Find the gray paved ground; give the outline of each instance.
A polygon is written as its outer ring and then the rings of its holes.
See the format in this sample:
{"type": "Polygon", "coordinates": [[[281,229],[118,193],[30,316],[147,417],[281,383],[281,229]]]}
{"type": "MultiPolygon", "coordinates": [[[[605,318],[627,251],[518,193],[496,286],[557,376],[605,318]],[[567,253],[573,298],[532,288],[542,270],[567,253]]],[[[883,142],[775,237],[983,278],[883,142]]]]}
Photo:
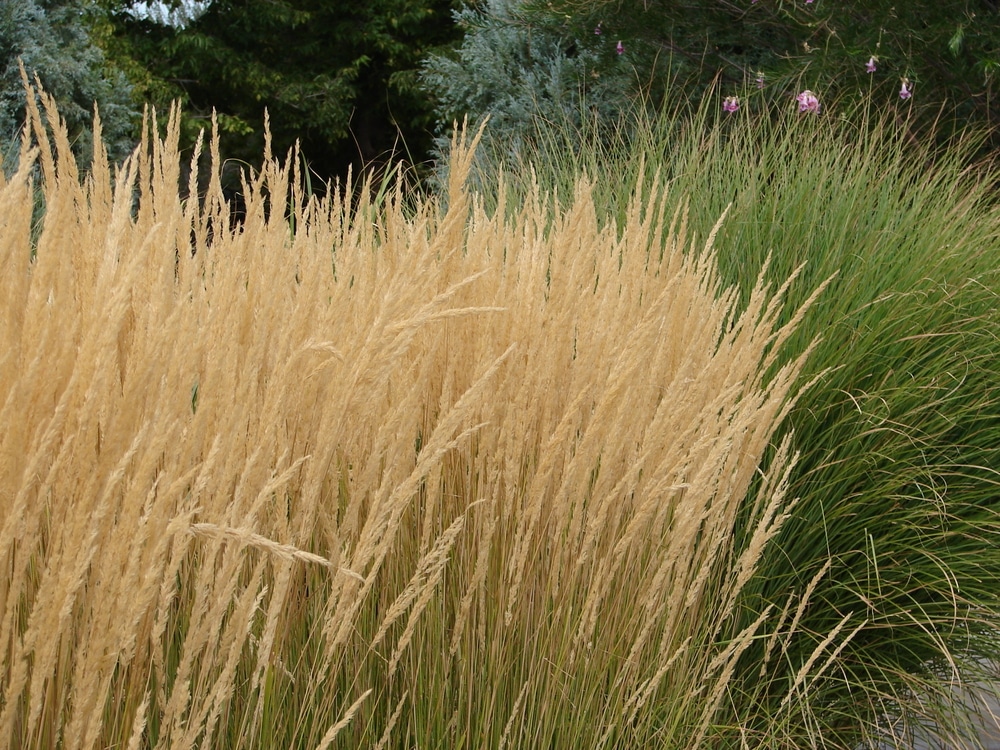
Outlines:
{"type": "MultiPolygon", "coordinates": [[[[963,745],[949,744],[931,740],[927,735],[917,736],[911,746],[912,750],[969,750],[980,746],[986,750],[1000,750],[1000,702],[997,697],[998,688],[988,689],[982,684],[955,690],[961,693],[966,704],[977,709],[979,716],[976,723],[980,745],[963,745]]],[[[1000,681],[1000,666],[995,666],[993,670],[1000,681]]]]}

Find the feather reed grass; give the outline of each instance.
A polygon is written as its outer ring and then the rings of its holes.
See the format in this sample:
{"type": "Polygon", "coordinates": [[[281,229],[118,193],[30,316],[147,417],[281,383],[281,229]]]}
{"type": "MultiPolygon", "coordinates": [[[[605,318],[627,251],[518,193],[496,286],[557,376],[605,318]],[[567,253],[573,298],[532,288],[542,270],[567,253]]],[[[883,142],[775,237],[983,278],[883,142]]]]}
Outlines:
{"type": "MultiPolygon", "coordinates": [[[[53,102],[44,96],[45,118],[31,106],[17,172],[0,182],[0,561],[0,745],[13,748],[364,747],[701,747],[728,732],[730,685],[741,659],[765,631],[772,640],[761,667],[780,658],[811,591],[793,593],[745,619],[740,599],[796,504],[787,487],[795,457],[790,436],[777,437],[807,352],[779,359],[800,316],[778,323],[791,279],[773,290],[762,276],[742,305],[717,274],[710,235],[702,244],[662,192],[641,182],[621,224],[599,222],[590,184],[580,180],[565,212],[538,190],[521,204],[488,213],[463,184],[476,143],[456,143],[446,212],[433,201],[410,200],[401,186],[375,196],[368,182],[313,201],[303,195],[293,156],[245,179],[246,219],[230,227],[211,138],[214,171],[204,200],[181,200],[177,112],[161,134],[152,115],[141,148],[113,171],[98,138],[91,171],[79,175],[53,102]],[[45,207],[40,228],[32,229],[36,163],[45,207]]],[[[809,664],[773,718],[808,712],[809,664]]],[[[818,661],[855,634],[860,612],[828,630],[818,661]]]]}

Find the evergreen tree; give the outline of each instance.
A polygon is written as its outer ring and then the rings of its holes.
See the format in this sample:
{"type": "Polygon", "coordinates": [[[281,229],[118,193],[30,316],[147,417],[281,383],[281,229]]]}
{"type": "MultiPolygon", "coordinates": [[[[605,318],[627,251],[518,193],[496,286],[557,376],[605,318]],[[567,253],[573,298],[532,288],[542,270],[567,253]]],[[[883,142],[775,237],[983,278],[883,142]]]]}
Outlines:
{"type": "Polygon", "coordinates": [[[482,6],[466,7],[455,13],[456,23],[465,36],[454,50],[433,55],[425,61],[421,81],[437,107],[439,135],[435,152],[441,164],[446,166],[450,127],[467,116],[474,127],[488,115],[490,119],[478,157],[480,161],[498,159],[516,164],[523,155],[530,154],[550,126],[563,135],[574,134],[582,140],[584,131],[591,132],[616,121],[629,105],[627,98],[633,68],[621,62],[615,50],[610,56],[600,34],[576,34],[558,19],[525,12],[519,0],[486,0],[482,6]]]}
{"type": "Polygon", "coordinates": [[[218,113],[224,155],[241,162],[256,163],[262,154],[264,111],[268,110],[275,149],[279,154],[298,141],[313,170],[324,178],[344,173],[349,163],[358,168],[407,157],[417,162],[425,156],[431,141],[432,112],[415,79],[419,61],[438,46],[450,42],[456,33],[450,16],[451,0],[370,0],[364,3],[323,0],[216,0],[183,27],[164,25],[149,17],[139,17],[133,11],[137,0],[102,0],[112,12],[114,57],[130,61],[132,78],[143,95],[162,110],[174,99],[180,99],[186,113],[187,138],[208,124],[213,109],[218,113]]]}
{"type": "Polygon", "coordinates": [[[19,66],[20,60],[31,78],[37,75],[46,91],[57,99],[61,116],[66,120],[75,151],[83,163],[87,163],[92,152],[92,128],[94,104],[98,105],[104,130],[104,138],[114,159],[123,158],[132,148],[136,110],[131,98],[130,86],[121,72],[111,67],[94,38],[93,28],[100,18],[97,9],[84,0],[0,0],[0,139],[5,157],[16,151],[16,143],[24,118],[25,93],[19,66]]]}
{"type": "Polygon", "coordinates": [[[614,117],[622,106],[625,87],[621,71],[599,74],[598,68],[610,68],[601,59],[600,46],[585,38],[576,37],[557,25],[526,15],[517,0],[487,0],[482,7],[467,7],[455,13],[456,22],[465,35],[461,44],[452,53],[435,55],[426,60],[422,82],[435,97],[442,125],[449,126],[452,120],[470,114],[480,117],[490,114],[490,132],[495,136],[520,138],[539,119],[579,126],[587,110],[604,118],[614,117]]]}

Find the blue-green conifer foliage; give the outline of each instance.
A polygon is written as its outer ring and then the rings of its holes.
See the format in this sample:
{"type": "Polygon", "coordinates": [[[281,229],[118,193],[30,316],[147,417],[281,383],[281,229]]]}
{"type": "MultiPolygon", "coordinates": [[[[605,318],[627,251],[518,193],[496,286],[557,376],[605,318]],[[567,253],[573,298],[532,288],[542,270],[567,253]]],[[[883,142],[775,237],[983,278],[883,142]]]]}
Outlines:
{"type": "Polygon", "coordinates": [[[25,117],[25,92],[19,65],[20,60],[32,79],[37,76],[45,90],[57,100],[60,114],[66,122],[75,152],[82,163],[88,163],[93,148],[92,127],[95,101],[99,108],[105,142],[113,160],[123,158],[133,147],[133,132],[137,111],[132,101],[130,87],[124,76],[109,65],[102,51],[92,38],[89,24],[90,14],[98,11],[83,0],[0,0],[0,147],[8,162],[16,154],[18,137],[25,117]]]}
{"type": "Polygon", "coordinates": [[[528,141],[537,137],[540,129],[550,124],[562,128],[562,132],[580,132],[586,124],[615,122],[627,104],[628,84],[633,73],[626,57],[617,53],[615,42],[599,34],[574,34],[556,18],[546,23],[524,13],[519,0],[487,0],[484,4],[454,12],[457,25],[465,32],[461,44],[449,54],[432,55],[425,63],[421,81],[436,103],[441,134],[437,143],[440,154],[447,150],[447,131],[468,116],[471,126],[489,117],[484,150],[515,161],[523,154],[528,141]]]}

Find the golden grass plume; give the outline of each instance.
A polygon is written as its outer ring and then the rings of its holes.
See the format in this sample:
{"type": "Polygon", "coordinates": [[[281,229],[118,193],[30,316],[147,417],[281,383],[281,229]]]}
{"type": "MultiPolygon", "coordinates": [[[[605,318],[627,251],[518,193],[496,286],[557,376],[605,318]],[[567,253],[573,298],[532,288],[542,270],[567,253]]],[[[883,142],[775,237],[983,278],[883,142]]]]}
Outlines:
{"type": "Polygon", "coordinates": [[[737,594],[792,505],[783,490],[793,451],[785,438],[761,481],[761,461],[791,403],[800,360],[778,367],[774,358],[796,322],[777,326],[779,295],[759,283],[746,309],[716,279],[710,239],[700,249],[683,212],[640,184],[624,225],[601,222],[583,179],[566,211],[549,212],[549,195],[488,215],[462,185],[476,142],[456,144],[446,211],[434,200],[409,200],[401,187],[378,201],[367,183],[315,199],[302,193],[294,164],[271,158],[245,182],[246,220],[230,226],[212,138],[213,179],[199,200],[195,176],[183,200],[177,112],[160,138],[154,114],[136,154],[115,170],[98,144],[90,171],[79,175],[53,102],[43,96],[45,119],[32,103],[18,171],[0,183],[0,450],[0,745],[25,748],[354,747],[405,745],[544,746],[699,746],[715,726],[733,665],[772,610],[762,611],[754,628],[724,637],[737,594]],[[751,521],[741,547],[735,529],[741,512],[751,521]],[[39,196],[45,209],[37,227],[31,218],[39,196]]]}

